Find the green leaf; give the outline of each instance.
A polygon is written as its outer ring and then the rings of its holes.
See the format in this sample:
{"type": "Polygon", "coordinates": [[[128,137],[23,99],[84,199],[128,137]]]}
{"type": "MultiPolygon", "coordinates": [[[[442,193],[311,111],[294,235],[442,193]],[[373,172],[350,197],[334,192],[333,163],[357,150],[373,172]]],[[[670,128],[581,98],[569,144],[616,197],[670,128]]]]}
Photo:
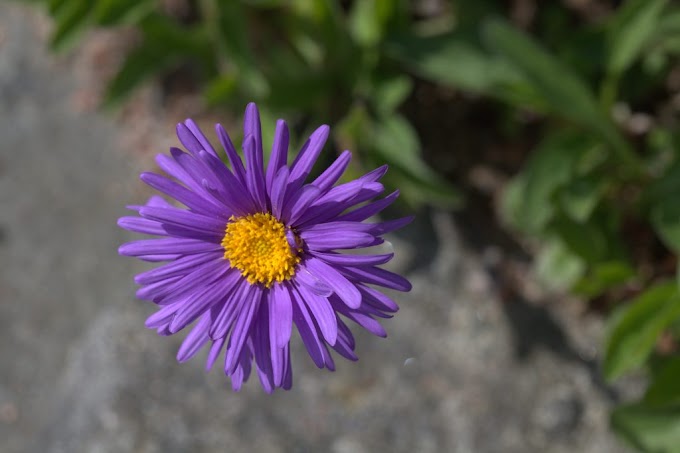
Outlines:
{"type": "Polygon", "coordinates": [[[663,360],[655,369],[650,381],[650,385],[645,395],[644,400],[648,405],[657,407],[673,405],[680,405],[680,357],[671,357],[663,360]]]}
{"type": "Polygon", "coordinates": [[[572,289],[576,293],[585,297],[592,298],[600,295],[609,289],[623,284],[627,282],[636,275],[634,269],[627,263],[623,261],[607,261],[609,262],[599,263],[590,267],[587,274],[580,281],[576,283],[572,289]]]}
{"type": "Polygon", "coordinates": [[[550,238],[541,248],[534,264],[534,270],[539,280],[551,289],[560,291],[568,289],[578,280],[582,277],[586,269],[586,265],[582,258],[575,254],[558,238],[550,238]]]}
{"type": "Polygon", "coordinates": [[[551,222],[549,229],[561,238],[569,249],[590,264],[598,263],[607,258],[608,252],[608,240],[606,232],[598,222],[577,223],[561,214],[551,222]]]}
{"type": "Polygon", "coordinates": [[[354,3],[349,16],[349,29],[352,36],[355,41],[362,46],[369,47],[376,45],[381,38],[382,30],[380,19],[377,14],[378,0],[366,0],[354,3]]]}
{"type": "Polygon", "coordinates": [[[629,147],[620,135],[607,116],[599,107],[593,94],[581,78],[565,65],[543,48],[531,38],[512,26],[500,20],[492,20],[485,23],[483,30],[485,39],[489,46],[504,56],[531,83],[553,113],[563,117],[593,132],[616,149],[625,163],[637,166],[637,161],[629,147]]]}
{"type": "Polygon", "coordinates": [[[105,107],[110,108],[116,106],[136,88],[149,78],[155,75],[160,71],[169,67],[176,62],[176,56],[167,52],[167,49],[159,47],[153,43],[143,43],[142,45],[131,52],[127,57],[123,65],[114,78],[110,81],[105,94],[103,103],[105,107]]]}
{"type": "Polygon", "coordinates": [[[584,222],[590,217],[603,195],[606,182],[600,175],[589,175],[572,180],[569,184],[560,191],[560,201],[565,213],[573,220],[577,222],[584,222]]]}
{"type": "Polygon", "coordinates": [[[96,0],[93,12],[93,19],[98,25],[107,26],[111,26],[121,24],[136,24],[144,17],[153,11],[156,3],[152,0],[96,0]]]}
{"type": "Polygon", "coordinates": [[[392,77],[380,79],[374,82],[374,86],[371,94],[375,105],[382,115],[390,115],[403,103],[411,92],[413,85],[411,78],[404,76],[392,76],[392,77]]]}
{"type": "Polygon", "coordinates": [[[613,380],[628,371],[642,365],[650,354],[661,332],[680,316],[680,296],[675,282],[665,282],[653,286],[633,300],[613,317],[606,343],[606,350],[604,360],[604,375],[609,380],[613,380]]]}
{"type": "Polygon", "coordinates": [[[59,5],[55,5],[55,11],[54,15],[55,21],[55,28],[50,40],[50,47],[55,51],[62,51],[66,49],[75,42],[75,38],[84,30],[90,19],[90,14],[93,4],[90,0],[71,0],[59,5]]]}
{"type": "Polygon", "coordinates": [[[678,453],[680,444],[680,406],[661,408],[651,408],[641,403],[620,406],[612,412],[610,420],[612,428],[615,432],[633,446],[641,451],[659,453],[678,453]]]}
{"type": "Polygon", "coordinates": [[[661,21],[661,14],[667,0],[628,0],[623,7],[619,8],[613,17],[609,28],[608,39],[609,52],[607,54],[608,58],[606,66],[609,73],[617,75],[622,73],[637,59],[644,47],[655,33],[661,21]]]}
{"type": "Polygon", "coordinates": [[[438,199],[446,199],[452,205],[459,203],[459,195],[449,183],[431,169],[422,159],[420,155],[420,144],[416,132],[408,121],[400,115],[393,115],[378,121],[370,133],[372,137],[367,137],[372,143],[371,149],[375,150],[378,156],[404,175],[412,180],[414,186],[420,187],[424,193],[436,194],[438,199]]]}
{"type": "Polygon", "coordinates": [[[665,244],[670,248],[676,252],[680,252],[680,204],[678,204],[677,198],[671,198],[662,200],[653,206],[650,214],[653,227],[665,244]]]}
{"type": "Polygon", "coordinates": [[[649,210],[649,216],[655,230],[666,245],[670,248],[676,251],[680,251],[680,204],[676,203],[680,195],[680,163],[676,163],[670,166],[662,176],[649,184],[643,194],[643,199],[649,210]]]}
{"type": "Polygon", "coordinates": [[[588,139],[572,131],[564,131],[546,137],[540,145],[535,149],[520,176],[522,180],[514,189],[520,192],[516,195],[517,203],[507,204],[507,218],[514,226],[527,233],[537,233],[543,230],[548,223],[554,216],[556,204],[554,200],[554,196],[558,189],[566,184],[571,180],[575,168],[584,152],[591,146],[588,139]]]}
{"type": "Polygon", "coordinates": [[[508,63],[483,51],[469,35],[453,32],[432,36],[421,36],[414,34],[405,34],[390,36],[385,45],[387,54],[401,62],[420,76],[441,84],[477,93],[495,96],[512,102],[536,104],[534,90],[527,85],[523,77],[508,63]]]}

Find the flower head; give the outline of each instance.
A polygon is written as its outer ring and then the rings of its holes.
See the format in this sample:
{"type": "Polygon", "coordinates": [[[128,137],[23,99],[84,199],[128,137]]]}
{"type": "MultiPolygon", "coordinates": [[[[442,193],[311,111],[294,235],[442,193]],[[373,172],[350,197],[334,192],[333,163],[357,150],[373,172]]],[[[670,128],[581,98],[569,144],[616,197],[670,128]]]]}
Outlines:
{"type": "Polygon", "coordinates": [[[250,103],[245,113],[243,150],[245,167],[224,128],[217,124],[216,131],[231,168],[227,167],[192,119],[177,125],[177,136],[188,152],[173,147],[169,155],[157,155],[158,166],[172,178],[152,173],[142,173],[141,180],[185,206],[178,208],[156,195],[143,206],[131,206],[139,215],[118,219],[121,228],[164,238],[139,240],[121,245],[118,253],[147,261],[167,263],[136,276],[138,298],[153,301],[159,308],[145,323],[162,335],[171,335],[197,321],[181,345],[177,358],[184,362],[210,343],[206,367],[210,369],[224,350],[224,372],[230,377],[235,391],[248,379],[253,363],[264,389],[269,393],[278,387],[289,389],[292,384],[289,343],[294,324],[316,366],[335,369],[329,347],[347,359],[356,360],[354,339],[344,320],[351,320],[378,336],[386,334],[375,318],[386,318],[399,307],[388,297],[372,285],[408,292],[411,286],[405,278],[378,267],[391,259],[393,254],[353,254],[337,250],[355,250],[383,243],[382,235],[410,223],[411,217],[376,223],[364,222],[394,201],[399,192],[371,202],[385,190],[379,181],[387,169],[385,165],[355,180],[335,185],[349,164],[351,152],[345,151],[311,183],[305,183],[327,139],[329,128],[321,125],[309,138],[292,164],[287,164],[289,134],[285,121],[278,121],[271,156],[265,170],[259,116],[256,106],[250,103]]]}

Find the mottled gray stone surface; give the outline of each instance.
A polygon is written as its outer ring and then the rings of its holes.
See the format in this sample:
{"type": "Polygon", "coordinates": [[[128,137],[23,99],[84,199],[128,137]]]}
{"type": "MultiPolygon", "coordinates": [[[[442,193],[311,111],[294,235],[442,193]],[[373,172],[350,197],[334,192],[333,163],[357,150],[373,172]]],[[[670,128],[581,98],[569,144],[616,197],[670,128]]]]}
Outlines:
{"type": "Polygon", "coordinates": [[[608,390],[597,381],[596,358],[602,330],[598,319],[576,315],[568,306],[500,303],[481,261],[461,244],[449,214],[424,214],[393,242],[400,257],[393,268],[407,272],[415,287],[410,294],[396,296],[402,307],[395,319],[385,322],[390,338],[384,340],[357,333],[359,363],[337,360],[338,372],[317,371],[295,337],[293,391],[265,395],[254,378],[236,395],[220,371],[204,374],[202,356],[180,366],[173,357],[182,338],[162,338],[142,326],[152,308],[133,299],[132,275],[142,266],[116,255],[117,244],[130,237],[114,226],[124,204],[141,201],[136,164],[118,148],[116,126],[105,116],[74,112],[68,98],[75,88],[69,66],[49,58],[35,31],[33,16],[18,6],[0,3],[0,291],[0,450],[4,452],[187,452],[219,451],[360,453],[365,452],[622,452],[622,447],[607,430],[608,390]]]}

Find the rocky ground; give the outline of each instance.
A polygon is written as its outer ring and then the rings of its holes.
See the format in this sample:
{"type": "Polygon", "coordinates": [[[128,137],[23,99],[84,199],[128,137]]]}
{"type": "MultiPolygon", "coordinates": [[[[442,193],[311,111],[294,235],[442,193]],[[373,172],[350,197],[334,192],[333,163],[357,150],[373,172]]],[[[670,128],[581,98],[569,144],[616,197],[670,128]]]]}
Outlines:
{"type": "Polygon", "coordinates": [[[0,436],[3,452],[185,452],[222,451],[359,453],[364,452],[620,452],[625,450],[607,429],[608,410],[621,395],[621,389],[610,389],[599,380],[597,369],[603,327],[598,316],[580,313],[576,302],[501,301],[488,265],[496,253],[473,254],[460,239],[454,217],[444,212],[423,212],[415,223],[391,240],[400,258],[392,268],[407,274],[413,284],[412,293],[396,296],[402,308],[395,318],[386,322],[388,340],[357,333],[359,363],[337,361],[338,372],[317,371],[296,337],[293,350],[295,383],[292,391],[266,395],[254,379],[237,395],[220,372],[204,373],[201,357],[180,365],[174,359],[181,338],[162,338],[142,325],[152,308],[134,299],[132,276],[143,267],[116,254],[117,245],[132,237],[115,226],[125,204],[143,201],[142,188],[136,176],[142,164],[121,147],[121,125],[108,116],[77,109],[73,101],[78,82],[68,62],[48,55],[35,11],[0,2],[0,362],[0,436]]]}

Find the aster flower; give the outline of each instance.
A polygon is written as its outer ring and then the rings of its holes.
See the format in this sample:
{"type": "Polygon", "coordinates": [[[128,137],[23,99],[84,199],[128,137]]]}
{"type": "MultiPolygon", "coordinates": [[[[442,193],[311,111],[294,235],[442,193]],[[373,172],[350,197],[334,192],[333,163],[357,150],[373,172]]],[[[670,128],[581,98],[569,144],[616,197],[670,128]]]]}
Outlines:
{"type": "Polygon", "coordinates": [[[289,134],[285,121],[278,120],[269,163],[264,167],[260,120],[256,106],[250,103],[245,112],[243,148],[245,167],[222,125],[215,128],[231,168],[226,165],[192,119],[177,125],[177,136],[188,152],[172,147],[169,155],[157,155],[158,166],[172,178],[153,173],[141,173],[142,181],[187,207],[178,208],[156,195],[143,206],[131,206],[140,216],[122,217],[117,224],[127,230],[164,237],[139,240],[121,245],[119,253],[146,261],[167,263],[136,276],[138,298],[154,302],[159,309],[147,319],[146,326],[157,330],[160,335],[172,335],[195,322],[176,355],[180,363],[189,359],[208,343],[207,370],[224,354],[223,369],[237,391],[249,377],[253,363],[264,390],[270,392],[279,387],[290,390],[292,379],[289,345],[294,324],[315,365],[332,370],[336,367],[328,347],[349,360],[356,360],[355,341],[345,319],[351,320],[377,336],[387,335],[375,318],[387,318],[399,309],[395,302],[373,286],[409,292],[411,285],[405,278],[378,267],[391,259],[393,254],[354,254],[337,250],[356,250],[381,244],[383,235],[412,221],[411,217],[376,223],[364,222],[397,199],[398,192],[370,202],[385,190],[379,181],[388,169],[385,165],[355,180],[335,185],[350,163],[351,152],[345,151],[311,183],[304,184],[328,137],[329,126],[320,126],[309,138],[292,164],[287,164],[289,134]]]}

